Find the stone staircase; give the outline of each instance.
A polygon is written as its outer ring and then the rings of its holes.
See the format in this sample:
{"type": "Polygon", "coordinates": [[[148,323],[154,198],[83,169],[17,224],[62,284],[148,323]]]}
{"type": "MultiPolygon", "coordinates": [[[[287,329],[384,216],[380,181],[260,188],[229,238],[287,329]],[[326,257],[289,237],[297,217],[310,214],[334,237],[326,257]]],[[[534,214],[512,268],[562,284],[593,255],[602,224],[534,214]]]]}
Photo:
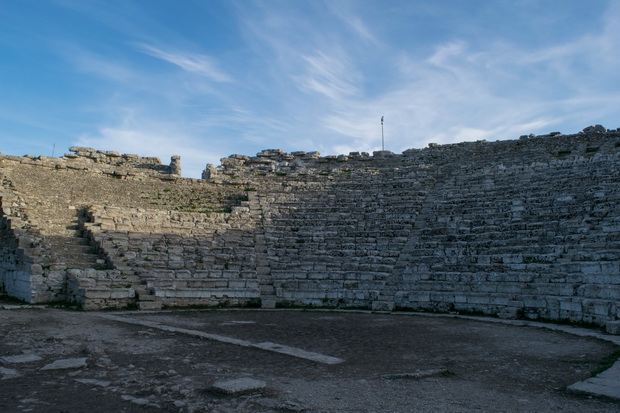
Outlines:
{"type": "Polygon", "coordinates": [[[66,266],[67,269],[86,269],[88,268],[99,269],[109,268],[103,255],[99,254],[96,247],[91,242],[84,234],[80,226],[80,220],[84,220],[84,212],[76,209],[53,208],[46,210],[44,214],[37,214],[36,221],[50,248],[66,266]]]}
{"type": "Polygon", "coordinates": [[[266,308],[271,309],[276,307],[277,300],[276,291],[271,278],[267,249],[266,234],[265,230],[266,222],[263,212],[260,206],[259,198],[255,192],[248,193],[248,207],[250,211],[250,215],[253,220],[259,224],[254,232],[254,244],[256,260],[256,275],[259,285],[259,294],[262,308],[266,308]]]}
{"type": "Polygon", "coordinates": [[[150,286],[147,280],[143,280],[141,284],[133,285],[132,287],[136,294],[137,305],[139,310],[148,311],[154,310],[158,310],[162,309],[163,304],[161,298],[156,295],[156,289],[150,286]]]}
{"type": "MultiPolygon", "coordinates": [[[[80,228],[80,220],[84,219],[82,211],[73,207],[68,207],[64,202],[50,202],[43,194],[27,191],[29,195],[28,199],[23,199],[24,211],[31,226],[38,229],[51,253],[56,256],[56,266],[64,266],[68,269],[100,268],[105,266],[105,262],[85,236],[80,228]]],[[[13,182],[2,176],[5,186],[9,187],[15,187],[13,182]]],[[[20,190],[29,190],[28,186],[20,190]]],[[[11,193],[16,190],[12,188],[11,193]]]]}
{"type": "Polygon", "coordinates": [[[138,308],[143,309],[156,309],[162,306],[213,305],[248,305],[259,298],[259,283],[256,277],[255,251],[253,231],[255,220],[250,216],[248,202],[243,202],[229,213],[190,213],[153,210],[97,207],[89,210],[89,222],[86,227],[91,236],[105,253],[108,261],[121,271],[134,274],[132,286],[136,293],[138,308]]]}

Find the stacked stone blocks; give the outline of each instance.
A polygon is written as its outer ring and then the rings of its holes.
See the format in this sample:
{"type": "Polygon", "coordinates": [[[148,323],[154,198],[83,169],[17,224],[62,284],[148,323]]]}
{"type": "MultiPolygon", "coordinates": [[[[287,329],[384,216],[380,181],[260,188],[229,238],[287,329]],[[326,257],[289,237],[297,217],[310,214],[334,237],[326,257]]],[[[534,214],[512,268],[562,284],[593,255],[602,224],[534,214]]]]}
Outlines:
{"type": "Polygon", "coordinates": [[[229,213],[200,214],[141,209],[132,210],[115,207],[91,207],[88,212],[89,220],[85,226],[93,242],[106,253],[106,260],[116,269],[134,272],[140,300],[156,301],[168,306],[201,305],[241,305],[259,298],[254,259],[254,244],[247,206],[237,206],[229,213]]]}

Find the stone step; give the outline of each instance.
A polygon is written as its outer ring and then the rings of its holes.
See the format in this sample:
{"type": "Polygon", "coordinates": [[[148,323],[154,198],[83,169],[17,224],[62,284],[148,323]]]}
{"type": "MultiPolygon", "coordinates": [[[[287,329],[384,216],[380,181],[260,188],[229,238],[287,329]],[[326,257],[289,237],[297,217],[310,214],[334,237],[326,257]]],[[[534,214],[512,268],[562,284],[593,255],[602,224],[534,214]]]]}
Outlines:
{"type": "MultiPolygon", "coordinates": [[[[255,299],[260,297],[260,294],[258,290],[252,290],[245,288],[176,288],[174,289],[163,289],[158,293],[156,293],[157,297],[164,301],[168,298],[207,299],[244,299],[255,299]]],[[[153,302],[157,303],[159,301],[143,301],[146,302],[153,302]]]]}
{"type": "Polygon", "coordinates": [[[218,279],[190,278],[184,279],[170,278],[162,278],[142,280],[142,282],[147,282],[138,289],[143,292],[140,296],[148,297],[154,295],[158,290],[172,288],[178,288],[215,289],[224,288],[222,289],[232,288],[237,289],[258,290],[260,286],[259,282],[256,278],[248,279],[230,279],[226,278],[218,279]]]}

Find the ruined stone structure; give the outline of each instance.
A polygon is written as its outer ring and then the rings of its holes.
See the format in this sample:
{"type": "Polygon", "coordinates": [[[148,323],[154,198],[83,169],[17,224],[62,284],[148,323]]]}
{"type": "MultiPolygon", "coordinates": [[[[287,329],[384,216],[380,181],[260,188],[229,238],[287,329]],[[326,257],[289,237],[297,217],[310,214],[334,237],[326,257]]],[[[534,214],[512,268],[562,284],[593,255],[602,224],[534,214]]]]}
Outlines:
{"type": "Polygon", "coordinates": [[[75,147],[63,158],[0,156],[1,201],[0,290],[28,302],[67,301],[78,303],[85,309],[203,305],[261,305],[265,307],[296,305],[473,312],[512,318],[563,320],[598,324],[617,334],[620,330],[620,130],[607,130],[597,125],[574,135],[521,136],[520,140],[436,145],[396,154],[386,151],[322,157],[317,153],[266,150],[253,157],[232,154],[217,167],[208,164],[201,180],[181,178],[178,156],[166,167],[157,159],[75,147]]]}

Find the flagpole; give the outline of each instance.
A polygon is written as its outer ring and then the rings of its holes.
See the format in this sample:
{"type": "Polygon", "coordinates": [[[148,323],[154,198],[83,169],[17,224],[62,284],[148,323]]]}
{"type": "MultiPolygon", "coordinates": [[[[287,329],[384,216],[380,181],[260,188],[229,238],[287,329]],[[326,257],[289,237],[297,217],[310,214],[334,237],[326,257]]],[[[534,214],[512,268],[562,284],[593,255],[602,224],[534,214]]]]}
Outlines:
{"type": "Polygon", "coordinates": [[[382,151],[384,151],[384,131],[383,127],[384,121],[384,116],[382,116],[381,119],[382,135],[382,151]]]}

